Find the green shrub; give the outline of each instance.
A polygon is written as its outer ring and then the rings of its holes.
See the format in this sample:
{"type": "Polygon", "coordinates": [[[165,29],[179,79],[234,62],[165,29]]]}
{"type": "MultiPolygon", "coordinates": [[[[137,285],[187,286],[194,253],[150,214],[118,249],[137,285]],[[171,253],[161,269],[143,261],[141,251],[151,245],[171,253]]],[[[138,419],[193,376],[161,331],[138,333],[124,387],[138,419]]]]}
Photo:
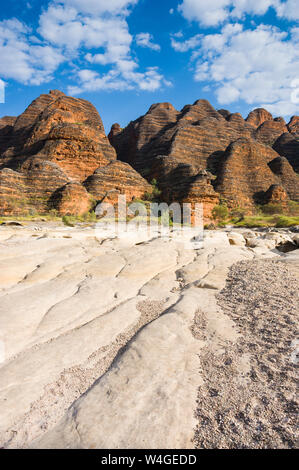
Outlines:
{"type": "Polygon", "coordinates": [[[275,215],[269,216],[265,215],[263,216],[245,216],[243,220],[235,224],[238,227],[246,227],[250,228],[261,227],[275,227],[279,228],[288,227],[299,225],[299,217],[294,217],[283,215],[275,215]]]}
{"type": "Polygon", "coordinates": [[[70,216],[64,215],[62,218],[62,223],[63,221],[64,225],[71,227],[74,227],[74,225],[70,216]]]}
{"type": "Polygon", "coordinates": [[[283,214],[284,210],[283,206],[280,204],[276,204],[271,203],[261,206],[261,210],[263,214],[271,215],[278,214],[283,214]]]}
{"type": "Polygon", "coordinates": [[[280,216],[278,216],[272,221],[275,222],[275,226],[278,228],[296,226],[294,225],[299,225],[299,217],[293,217],[282,215],[280,216]]]}
{"type": "Polygon", "coordinates": [[[240,207],[236,207],[236,208],[231,209],[230,213],[230,217],[232,217],[232,219],[243,220],[246,214],[246,209],[240,207]]]}
{"type": "Polygon", "coordinates": [[[154,179],[151,181],[152,191],[150,192],[146,192],[144,195],[144,199],[147,201],[159,201],[162,192],[158,187],[158,183],[156,179],[154,179]]]}
{"type": "Polygon", "coordinates": [[[212,211],[212,215],[213,219],[219,222],[223,222],[228,218],[229,212],[227,206],[225,205],[220,204],[215,206],[212,211]]]}
{"type": "Polygon", "coordinates": [[[288,209],[289,215],[294,216],[299,216],[299,202],[293,201],[289,201],[288,204],[288,209]]]}

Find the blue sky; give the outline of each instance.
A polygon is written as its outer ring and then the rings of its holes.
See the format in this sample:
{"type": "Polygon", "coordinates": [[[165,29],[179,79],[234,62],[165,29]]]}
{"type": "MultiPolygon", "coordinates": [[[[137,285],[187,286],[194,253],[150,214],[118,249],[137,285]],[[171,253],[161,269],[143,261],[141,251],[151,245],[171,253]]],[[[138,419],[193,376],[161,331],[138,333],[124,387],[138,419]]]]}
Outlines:
{"type": "Polygon", "coordinates": [[[108,133],[112,123],[118,122],[123,126],[145,113],[153,102],[169,101],[178,109],[200,98],[208,99],[216,108],[224,108],[247,115],[252,108],[264,106],[275,115],[290,116],[299,112],[299,0],[51,0],[20,0],[16,2],[2,2],[0,21],[0,85],[5,84],[5,103],[0,103],[0,116],[20,114],[31,101],[40,94],[56,88],[68,94],[89,100],[98,108],[108,133]]]}

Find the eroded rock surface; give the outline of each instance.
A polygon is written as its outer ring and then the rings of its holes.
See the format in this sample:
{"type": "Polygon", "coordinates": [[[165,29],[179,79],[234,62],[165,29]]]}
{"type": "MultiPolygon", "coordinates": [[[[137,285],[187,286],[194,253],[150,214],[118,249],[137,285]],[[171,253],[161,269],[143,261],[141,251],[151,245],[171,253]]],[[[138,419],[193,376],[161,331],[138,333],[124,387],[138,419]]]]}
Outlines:
{"type": "Polygon", "coordinates": [[[250,207],[257,202],[264,202],[258,193],[265,192],[273,184],[282,184],[290,199],[298,200],[298,179],[294,171],[298,168],[298,140],[297,135],[298,121],[295,115],[287,126],[283,118],[274,118],[267,110],[260,108],[251,112],[245,121],[240,113],[231,113],[226,110],[216,111],[207,100],[198,100],[192,105],[185,106],[180,112],[167,102],[153,105],[145,115],[130,123],[126,128],[122,129],[116,123],[112,128],[108,138],[115,148],[119,159],[129,163],[147,179],[156,178],[163,192],[172,202],[190,198],[190,194],[199,202],[203,202],[207,217],[210,212],[211,203],[216,205],[217,197],[213,202],[212,192],[207,181],[206,190],[194,190],[194,178],[203,171],[211,172],[215,177],[212,184],[219,195],[227,199],[229,204],[250,207]],[[280,156],[287,158],[290,166],[282,181],[273,172],[269,162],[280,156]],[[228,166],[227,155],[232,149],[236,153],[233,166],[228,166]],[[247,142],[240,151],[242,142],[247,142]],[[240,183],[238,179],[240,169],[240,183]]]}
{"type": "Polygon", "coordinates": [[[127,165],[120,163],[115,165],[116,153],[106,136],[101,118],[92,104],[85,100],[69,97],[55,89],[48,94],[39,96],[18,118],[5,117],[0,120],[0,213],[4,215],[24,213],[31,211],[46,212],[54,208],[62,214],[80,215],[91,208],[92,194],[87,194],[83,182],[101,168],[105,168],[106,181],[102,181],[101,188],[93,192],[98,198],[114,185],[115,192],[120,185],[129,199],[135,196],[139,196],[149,189],[149,184],[137,175],[131,182],[130,176],[136,172],[127,165]]]}
{"type": "Polygon", "coordinates": [[[97,227],[71,228],[40,223],[36,226],[1,226],[0,231],[0,330],[5,349],[5,361],[0,364],[0,443],[4,448],[179,448],[208,447],[220,444],[226,447],[293,447],[293,440],[289,438],[293,424],[293,365],[295,342],[293,326],[298,314],[296,275],[299,270],[297,235],[289,233],[258,233],[253,231],[213,232],[206,231],[203,246],[190,248],[188,237],[166,239],[136,231],[114,237],[104,235],[97,227]],[[250,404],[256,406],[264,395],[268,401],[274,393],[281,418],[278,431],[274,426],[272,418],[263,417],[263,412],[246,427],[247,416],[240,398],[241,387],[250,391],[250,404]],[[283,381],[290,386],[285,406],[279,395],[277,370],[271,377],[272,355],[277,364],[285,364],[283,381]],[[275,331],[279,332],[283,349],[275,342],[275,355],[269,349],[275,331]],[[286,254],[275,249],[289,241],[296,250],[286,254]],[[234,429],[226,427],[232,423],[241,430],[238,439],[232,440],[234,429]],[[264,369],[259,353],[267,349],[267,362],[264,369]],[[266,318],[274,324],[271,336],[261,330],[270,326],[266,318]],[[255,264],[265,277],[263,284],[254,269],[255,264]],[[254,321],[261,322],[260,334],[256,335],[254,321]],[[287,316],[280,317],[280,298],[287,316]],[[225,374],[231,371],[236,389],[225,374]],[[243,267],[242,276],[232,281],[238,274],[238,266],[243,267]],[[263,300],[263,305],[253,306],[255,298],[263,300]],[[292,286],[290,295],[279,292],[292,286]],[[273,291],[271,279],[277,275],[276,284],[273,291]],[[236,289],[229,304],[229,291],[236,289]],[[226,405],[233,408],[225,415],[226,405]],[[252,370],[259,370],[257,376],[252,376],[252,370]],[[221,435],[221,425],[227,432],[221,435]],[[242,306],[242,314],[235,306],[242,306]],[[229,363],[228,349],[232,357],[229,363]]]}

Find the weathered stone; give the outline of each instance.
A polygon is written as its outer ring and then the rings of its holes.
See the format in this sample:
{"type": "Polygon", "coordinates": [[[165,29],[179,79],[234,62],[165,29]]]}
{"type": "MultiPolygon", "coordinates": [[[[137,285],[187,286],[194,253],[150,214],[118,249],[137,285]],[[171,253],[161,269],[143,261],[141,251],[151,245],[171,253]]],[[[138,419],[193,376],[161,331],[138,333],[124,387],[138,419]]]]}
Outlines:
{"type": "Polygon", "coordinates": [[[298,137],[290,133],[284,133],[277,139],[273,146],[274,150],[280,155],[286,157],[289,162],[297,172],[299,169],[299,142],[298,137]]]}
{"type": "Polygon", "coordinates": [[[278,182],[278,178],[271,170],[268,165],[268,162],[273,160],[277,155],[270,147],[260,144],[253,140],[241,138],[229,146],[225,153],[223,160],[222,167],[220,168],[216,188],[227,200],[230,206],[250,207],[255,202],[259,202],[264,193],[269,187],[269,186],[278,182]]]}
{"type": "Polygon", "coordinates": [[[288,192],[289,198],[296,201],[299,200],[299,190],[298,177],[295,173],[292,167],[286,158],[282,157],[278,157],[268,163],[271,170],[274,174],[278,176],[282,186],[288,192]]]}
{"type": "Polygon", "coordinates": [[[256,132],[256,140],[266,145],[273,146],[273,145],[278,138],[284,133],[288,132],[285,122],[271,120],[273,121],[266,121],[258,127],[257,131],[256,132]]]}
{"type": "Polygon", "coordinates": [[[234,205],[244,204],[249,207],[259,200],[259,193],[263,194],[272,184],[281,184],[292,199],[297,199],[296,174],[284,164],[284,170],[277,175],[267,164],[279,156],[271,147],[284,134],[291,136],[283,118],[274,119],[270,113],[262,108],[254,110],[245,121],[240,113],[231,113],[224,109],[217,111],[205,100],[198,100],[192,105],[187,105],[179,112],[168,103],[154,104],[146,114],[122,129],[117,125],[113,126],[109,135],[110,141],[115,148],[120,160],[128,162],[149,181],[156,178],[165,200],[182,202],[190,199],[188,195],[192,194],[192,201],[196,200],[194,189],[194,183],[196,176],[207,170],[216,176],[218,180],[208,182],[205,192],[201,176],[201,190],[198,194],[198,202],[202,202],[200,195],[208,196],[207,200],[210,207],[217,202],[217,197],[212,198],[213,186],[220,195],[233,201],[234,205]],[[237,157],[230,169],[223,174],[228,150],[232,144],[240,139],[246,139],[255,150],[248,165],[244,154],[240,162],[237,157]],[[239,167],[243,165],[241,189],[238,189],[239,167]],[[225,188],[221,182],[227,180],[225,188]],[[231,190],[227,188],[231,183],[231,190]],[[258,164],[258,172],[255,165],[258,164]]]}
{"type": "Polygon", "coordinates": [[[288,198],[288,196],[284,188],[276,184],[275,184],[270,186],[270,187],[266,192],[264,196],[264,202],[267,204],[278,204],[282,206],[287,206],[288,198]]]}
{"type": "Polygon", "coordinates": [[[76,182],[72,183],[69,183],[64,186],[53,193],[49,202],[49,206],[53,205],[53,209],[54,208],[62,215],[82,215],[90,211],[93,202],[92,197],[80,183],[76,182]]]}
{"type": "Polygon", "coordinates": [[[151,192],[152,188],[150,184],[137,173],[129,164],[115,160],[105,167],[97,169],[94,174],[87,178],[84,184],[90,194],[92,194],[96,200],[102,200],[110,194],[110,198],[117,203],[117,198],[118,194],[125,194],[129,202],[134,198],[142,198],[146,192],[151,192]]]}
{"type": "Polygon", "coordinates": [[[290,133],[299,135],[299,116],[293,116],[288,124],[288,128],[290,133]]]}
{"type": "MultiPolygon", "coordinates": [[[[51,196],[59,189],[71,182],[82,182],[98,168],[109,164],[116,156],[115,151],[106,137],[101,119],[95,108],[85,100],[68,97],[63,93],[55,90],[46,95],[42,95],[31,103],[24,113],[17,118],[2,118],[0,122],[0,184],[1,188],[0,197],[0,213],[20,213],[30,210],[46,211],[52,205],[51,196]]],[[[66,198],[73,198],[73,205],[80,213],[88,207],[85,189],[79,185],[65,187],[63,191],[61,213],[73,211],[70,205],[66,204],[66,198]],[[81,204],[78,199],[81,194],[82,198],[81,204]]]]}
{"type": "Polygon", "coordinates": [[[246,119],[247,122],[254,127],[257,128],[266,121],[272,121],[273,119],[272,114],[263,108],[258,108],[249,113],[248,117],[246,119]]]}

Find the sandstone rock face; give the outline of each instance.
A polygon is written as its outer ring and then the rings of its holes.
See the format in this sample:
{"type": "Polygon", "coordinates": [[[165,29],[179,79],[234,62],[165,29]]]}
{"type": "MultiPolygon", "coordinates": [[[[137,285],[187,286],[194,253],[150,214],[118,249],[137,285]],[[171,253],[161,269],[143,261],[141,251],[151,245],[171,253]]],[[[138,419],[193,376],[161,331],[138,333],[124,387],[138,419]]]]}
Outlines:
{"type": "Polygon", "coordinates": [[[237,140],[229,146],[225,153],[217,182],[216,190],[222,194],[229,202],[232,206],[236,205],[242,207],[250,207],[253,202],[261,202],[264,192],[268,189],[270,185],[277,183],[278,177],[271,170],[267,163],[276,158],[276,154],[271,148],[258,143],[252,140],[242,138],[237,140]]]}
{"type": "MultiPolygon", "coordinates": [[[[290,132],[283,118],[273,118],[269,112],[261,108],[251,112],[246,120],[238,113],[232,113],[223,109],[217,111],[205,100],[198,100],[192,105],[185,106],[180,112],[167,103],[157,104],[151,107],[146,115],[129,124],[126,128],[122,129],[117,125],[113,126],[109,135],[110,141],[115,148],[119,159],[128,162],[149,181],[156,178],[166,200],[190,200],[189,194],[193,194],[191,199],[206,203],[208,214],[216,199],[214,190],[234,205],[252,206],[272,184],[279,184],[283,186],[289,198],[298,199],[296,176],[292,168],[285,169],[283,173],[276,174],[268,164],[280,155],[285,156],[295,169],[299,158],[296,147],[298,142],[290,132]],[[203,170],[211,172],[216,178],[204,184],[201,176],[197,179],[203,170]],[[226,159],[231,149],[236,155],[234,159],[226,159]],[[194,187],[198,185],[198,180],[202,189],[194,191],[194,187]],[[287,136],[287,146],[282,138],[283,134],[287,136]],[[241,184],[239,184],[239,171],[241,171],[241,184]],[[243,138],[244,146],[239,145],[243,138]],[[199,197],[194,197],[197,191],[199,197]]],[[[296,124],[296,119],[292,118],[292,129],[296,124]]]]}
{"type": "Polygon", "coordinates": [[[55,91],[40,97],[32,103],[22,115],[17,119],[13,129],[9,148],[2,154],[2,158],[11,157],[10,164],[15,166],[24,160],[24,155],[33,155],[55,163],[63,169],[69,177],[81,182],[97,168],[108,163],[111,159],[115,159],[115,153],[105,135],[102,122],[96,110],[91,104],[84,100],[69,97],[60,92],[55,91]]]}
{"type": "Polygon", "coordinates": [[[287,193],[290,199],[295,201],[299,200],[299,191],[298,176],[294,172],[292,167],[286,158],[282,157],[278,157],[268,163],[268,165],[273,173],[278,176],[281,184],[287,193]]]}
{"type": "Polygon", "coordinates": [[[285,122],[271,120],[273,121],[266,121],[258,127],[255,137],[258,141],[266,145],[272,146],[279,137],[284,133],[288,132],[285,122]]]}
{"type": "Polygon", "coordinates": [[[23,163],[19,171],[15,171],[9,168],[0,169],[0,211],[2,215],[19,214],[25,213],[31,210],[41,212],[46,212],[49,208],[48,202],[51,196],[56,189],[69,182],[70,180],[59,166],[54,163],[35,157],[31,157],[23,163]]]}
{"type": "Polygon", "coordinates": [[[287,206],[288,196],[284,188],[276,184],[275,184],[270,186],[270,187],[266,192],[264,196],[264,199],[265,203],[270,204],[278,204],[283,206],[287,206]]]}
{"type": "MultiPolygon", "coordinates": [[[[53,90],[49,94],[40,96],[17,118],[4,117],[0,120],[0,212],[7,215],[11,213],[21,213],[29,210],[46,211],[52,208],[59,210],[63,214],[80,214],[90,208],[91,195],[86,190],[82,183],[99,168],[107,166],[112,170],[111,178],[117,179],[117,168],[121,168],[126,165],[120,163],[119,167],[109,166],[110,162],[116,160],[116,153],[105,134],[101,119],[95,108],[85,100],[72,98],[57,90],[53,90]]],[[[122,186],[129,186],[128,195],[131,196],[130,182],[125,183],[123,176],[122,186]]],[[[148,183],[140,178],[141,186],[148,187],[148,183]]],[[[126,173],[130,174],[129,165],[126,173]]],[[[106,179],[110,180],[106,171],[106,179]]],[[[105,192],[105,188],[101,188],[101,192],[105,192]]],[[[131,173],[136,173],[131,168],[131,173]]]]}
{"type": "Polygon", "coordinates": [[[272,121],[273,119],[272,114],[263,108],[258,108],[249,113],[248,117],[246,119],[247,122],[254,127],[257,128],[261,125],[266,121],[272,121]]]}
{"type": "Polygon", "coordinates": [[[165,202],[203,203],[205,220],[209,219],[213,208],[222,196],[231,205],[253,206],[274,183],[281,186],[290,199],[298,200],[298,179],[293,170],[299,168],[298,116],[294,116],[287,126],[283,118],[275,118],[263,108],[253,110],[245,121],[241,115],[224,109],[216,111],[207,100],[198,100],[192,105],[187,105],[179,112],[169,103],[159,103],[152,105],[147,113],[123,129],[117,123],[112,126],[108,140],[101,119],[95,108],[88,101],[69,97],[57,90],[53,90],[48,94],[41,95],[18,117],[3,117],[0,121],[0,214],[19,213],[30,210],[45,211],[54,207],[62,213],[77,210],[81,213],[84,207],[88,207],[90,199],[101,200],[106,197],[112,202],[116,201],[119,194],[125,194],[129,200],[141,197],[151,189],[148,183],[155,177],[165,202]],[[69,199],[74,199],[74,209],[65,202],[69,199]],[[280,155],[285,160],[276,160],[280,155]],[[78,200],[82,196],[82,205],[78,200]]]}
{"type": "Polygon", "coordinates": [[[299,116],[293,116],[290,121],[288,125],[289,132],[293,134],[299,135],[299,116]]]}
{"type": "Polygon", "coordinates": [[[299,140],[293,134],[289,133],[284,133],[277,139],[273,146],[274,150],[280,155],[286,157],[289,162],[292,166],[298,173],[299,169],[299,140]]]}
{"type": "Polygon", "coordinates": [[[54,209],[58,210],[59,213],[63,215],[82,215],[86,213],[91,209],[92,203],[92,197],[80,183],[76,182],[72,183],[68,183],[64,186],[55,191],[52,195],[49,203],[49,207],[53,206],[54,209]]]}
{"type": "MultiPolygon", "coordinates": [[[[2,152],[3,151],[1,150],[6,148],[10,139],[13,128],[14,125],[17,118],[15,117],[6,116],[0,119],[0,156],[2,152]]],[[[1,161],[0,163],[0,169],[1,167],[1,161]]]]}
{"type": "Polygon", "coordinates": [[[135,198],[142,198],[145,192],[151,192],[152,188],[148,182],[128,164],[120,161],[114,161],[105,167],[97,169],[94,174],[87,178],[84,184],[89,193],[93,195],[95,199],[102,200],[109,195],[113,198],[120,194],[124,194],[129,201],[135,198]]]}

